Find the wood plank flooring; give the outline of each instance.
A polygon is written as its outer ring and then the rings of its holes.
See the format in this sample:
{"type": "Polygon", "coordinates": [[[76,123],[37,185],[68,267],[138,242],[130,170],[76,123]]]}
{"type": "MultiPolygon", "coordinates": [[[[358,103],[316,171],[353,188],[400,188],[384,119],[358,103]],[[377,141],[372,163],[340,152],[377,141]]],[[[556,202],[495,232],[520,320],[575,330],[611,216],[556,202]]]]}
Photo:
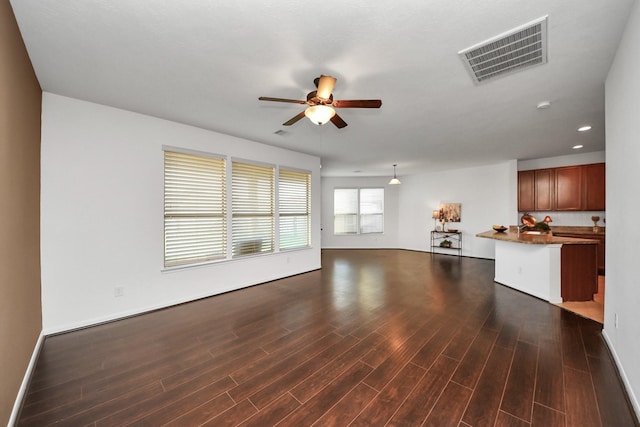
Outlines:
{"type": "Polygon", "coordinates": [[[23,426],[347,426],[610,426],[623,427],[637,424],[600,333],[602,325],[493,282],[494,261],[397,250],[323,250],[321,270],[46,339],[25,398],[18,425],[23,426]]]}

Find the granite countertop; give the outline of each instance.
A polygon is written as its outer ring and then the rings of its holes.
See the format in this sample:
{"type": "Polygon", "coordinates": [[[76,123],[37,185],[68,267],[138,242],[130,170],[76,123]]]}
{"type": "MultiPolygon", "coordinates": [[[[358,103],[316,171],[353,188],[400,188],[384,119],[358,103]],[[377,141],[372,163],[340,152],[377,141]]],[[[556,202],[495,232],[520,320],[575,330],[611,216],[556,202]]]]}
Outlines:
{"type": "Polygon", "coordinates": [[[600,235],[604,236],[606,233],[606,228],[598,226],[598,231],[594,231],[592,226],[551,226],[551,231],[555,233],[564,233],[584,235],[600,235]]]}
{"type": "Polygon", "coordinates": [[[552,233],[542,234],[527,234],[508,231],[504,232],[498,232],[491,230],[476,234],[477,237],[510,242],[528,244],[598,244],[598,240],[590,239],[574,238],[554,236],[552,233]]]}

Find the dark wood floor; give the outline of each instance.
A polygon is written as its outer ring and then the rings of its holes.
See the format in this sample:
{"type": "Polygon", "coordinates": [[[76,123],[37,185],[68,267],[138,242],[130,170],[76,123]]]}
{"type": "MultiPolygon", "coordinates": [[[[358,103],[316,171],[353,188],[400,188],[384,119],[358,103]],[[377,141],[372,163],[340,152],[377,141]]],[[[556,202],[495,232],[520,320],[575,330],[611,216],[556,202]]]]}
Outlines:
{"type": "Polygon", "coordinates": [[[19,425],[96,426],[236,426],[450,426],[634,426],[635,421],[601,336],[601,325],[544,302],[493,283],[493,261],[393,250],[324,250],[322,270],[71,333],[47,338],[26,396],[19,425]]]}

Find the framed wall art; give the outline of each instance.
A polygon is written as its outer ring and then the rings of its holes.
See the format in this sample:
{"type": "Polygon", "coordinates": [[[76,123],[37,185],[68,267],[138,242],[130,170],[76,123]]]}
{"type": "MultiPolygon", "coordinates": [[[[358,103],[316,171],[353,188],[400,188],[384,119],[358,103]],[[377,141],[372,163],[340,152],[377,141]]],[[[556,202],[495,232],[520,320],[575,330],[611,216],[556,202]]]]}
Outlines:
{"type": "Polygon", "coordinates": [[[440,203],[440,211],[442,216],[446,222],[461,222],[461,203],[440,203]]]}

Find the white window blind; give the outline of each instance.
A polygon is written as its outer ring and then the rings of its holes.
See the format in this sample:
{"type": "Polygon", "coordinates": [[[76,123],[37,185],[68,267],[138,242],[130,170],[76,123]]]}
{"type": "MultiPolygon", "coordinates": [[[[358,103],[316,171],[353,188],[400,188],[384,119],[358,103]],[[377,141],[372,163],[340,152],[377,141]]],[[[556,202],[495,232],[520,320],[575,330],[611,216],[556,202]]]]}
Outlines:
{"type": "Polygon", "coordinates": [[[367,189],[360,189],[360,198],[359,202],[360,214],[360,223],[359,225],[361,234],[376,233],[382,233],[384,223],[383,219],[384,207],[384,188],[369,188],[367,189]]]}
{"type": "Polygon", "coordinates": [[[236,162],[232,162],[232,253],[234,257],[258,253],[270,252],[274,251],[274,229],[275,225],[274,218],[274,189],[275,175],[273,167],[236,162]]]}
{"type": "Polygon", "coordinates": [[[299,172],[281,169],[279,171],[279,184],[278,188],[279,204],[279,245],[280,249],[289,249],[293,248],[306,247],[310,245],[310,173],[306,172],[299,172]]]}
{"type": "Polygon", "coordinates": [[[358,215],[358,189],[334,189],[334,234],[358,234],[358,229],[357,219],[358,215]]]}
{"type": "Polygon", "coordinates": [[[164,261],[165,267],[214,260],[226,257],[226,182],[225,159],[200,156],[168,151],[164,152],[164,261]]]}
{"type": "Polygon", "coordinates": [[[384,188],[351,188],[349,189],[334,189],[334,234],[358,234],[383,233],[384,229],[384,188]]]}

